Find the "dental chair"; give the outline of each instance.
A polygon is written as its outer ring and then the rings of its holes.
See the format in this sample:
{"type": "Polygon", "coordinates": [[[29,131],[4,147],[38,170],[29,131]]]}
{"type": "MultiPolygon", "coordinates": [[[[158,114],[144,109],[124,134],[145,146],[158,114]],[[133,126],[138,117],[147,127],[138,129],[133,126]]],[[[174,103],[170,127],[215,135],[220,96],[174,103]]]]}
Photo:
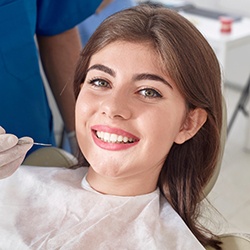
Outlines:
{"type": "MultiPolygon", "coordinates": [[[[54,147],[42,148],[35,151],[28,156],[23,163],[23,165],[27,165],[49,167],[60,167],[69,168],[73,166],[77,165],[78,161],[74,156],[62,149],[54,147]]],[[[250,250],[250,235],[244,234],[235,234],[229,233],[231,234],[224,234],[219,236],[223,244],[222,247],[223,250],[250,250]]],[[[223,100],[223,124],[221,136],[221,149],[219,158],[217,166],[215,172],[213,176],[205,188],[204,193],[206,198],[209,193],[213,187],[218,177],[220,171],[223,154],[226,140],[227,130],[227,114],[225,100],[223,100]]],[[[213,250],[209,246],[206,250],[213,250]]]]}
{"type": "Polygon", "coordinates": [[[26,158],[22,164],[25,165],[35,166],[54,167],[60,167],[69,168],[73,166],[77,165],[78,161],[73,155],[64,150],[60,148],[54,147],[45,147],[37,150],[33,152],[28,156],[26,158]]]}
{"type": "MultiPolygon", "coordinates": [[[[250,240],[249,235],[239,234],[233,234],[232,233],[228,234],[220,235],[220,240],[222,241],[222,245],[221,245],[223,250],[249,250],[250,248],[250,240]]],[[[206,250],[213,250],[213,248],[209,247],[207,247],[206,250]]]]}

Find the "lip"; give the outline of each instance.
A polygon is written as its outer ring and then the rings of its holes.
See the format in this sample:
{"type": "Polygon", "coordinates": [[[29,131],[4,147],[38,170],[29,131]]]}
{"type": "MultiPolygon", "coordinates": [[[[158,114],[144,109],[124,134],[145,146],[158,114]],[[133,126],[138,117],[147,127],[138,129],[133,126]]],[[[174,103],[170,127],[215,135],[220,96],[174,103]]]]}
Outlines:
{"type": "Polygon", "coordinates": [[[117,128],[110,127],[105,125],[95,125],[91,127],[92,135],[94,141],[96,145],[103,149],[108,150],[114,151],[125,150],[134,146],[138,144],[139,140],[139,138],[132,134],[121,129],[117,128]],[[133,143],[112,143],[103,141],[99,139],[96,135],[96,131],[100,131],[117,134],[125,137],[132,138],[135,140],[133,143]]]}

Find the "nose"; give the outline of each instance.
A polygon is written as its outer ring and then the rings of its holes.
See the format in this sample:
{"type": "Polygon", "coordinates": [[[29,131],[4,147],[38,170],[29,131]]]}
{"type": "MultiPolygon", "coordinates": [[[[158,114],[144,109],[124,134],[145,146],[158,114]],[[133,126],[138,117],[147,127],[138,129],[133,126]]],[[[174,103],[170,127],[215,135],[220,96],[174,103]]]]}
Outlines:
{"type": "Polygon", "coordinates": [[[101,113],[107,116],[112,119],[118,118],[127,120],[127,119],[131,118],[132,114],[132,110],[131,107],[129,103],[129,98],[123,93],[117,94],[119,93],[113,93],[111,94],[106,96],[101,105],[101,113]]]}

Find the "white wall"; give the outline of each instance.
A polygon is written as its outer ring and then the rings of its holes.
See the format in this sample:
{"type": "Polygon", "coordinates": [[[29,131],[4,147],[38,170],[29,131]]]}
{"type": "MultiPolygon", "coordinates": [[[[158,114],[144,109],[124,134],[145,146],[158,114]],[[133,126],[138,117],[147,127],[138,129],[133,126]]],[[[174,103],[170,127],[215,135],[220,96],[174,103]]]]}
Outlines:
{"type": "MultiPolygon", "coordinates": [[[[178,3],[187,2],[195,4],[197,7],[208,8],[208,9],[220,11],[227,12],[238,15],[243,15],[247,17],[250,17],[250,0],[150,0],[153,2],[172,3],[178,3]]],[[[149,0],[136,0],[138,3],[147,1],[149,0]]]]}
{"type": "MultiPolygon", "coordinates": [[[[236,87],[243,88],[247,81],[249,76],[250,68],[249,69],[250,61],[250,44],[247,44],[243,47],[239,48],[232,50],[232,49],[228,52],[227,57],[227,69],[225,73],[226,77],[225,77],[227,81],[231,83],[236,87]]],[[[250,18],[250,0],[186,0],[191,3],[199,7],[205,8],[217,11],[227,12],[232,14],[245,16],[250,18]]],[[[177,2],[180,0],[173,0],[177,2]]]]}
{"type": "MultiPolygon", "coordinates": [[[[203,7],[208,8],[214,10],[224,11],[237,14],[246,16],[250,17],[250,0],[188,0],[188,2],[192,3],[199,7],[203,7]]],[[[179,0],[175,0],[177,1],[179,0]]]]}

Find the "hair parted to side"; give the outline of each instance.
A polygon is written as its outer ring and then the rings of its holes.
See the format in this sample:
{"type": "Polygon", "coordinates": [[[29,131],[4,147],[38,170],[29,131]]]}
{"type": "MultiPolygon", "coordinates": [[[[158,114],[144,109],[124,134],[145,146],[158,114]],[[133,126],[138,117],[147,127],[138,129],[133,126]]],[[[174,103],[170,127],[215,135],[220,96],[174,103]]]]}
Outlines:
{"type": "Polygon", "coordinates": [[[177,13],[164,7],[155,7],[144,4],[118,12],[105,20],[97,29],[83,49],[76,71],[74,82],[76,98],[80,90],[80,84],[83,83],[85,78],[91,56],[99,51],[107,45],[116,41],[124,41],[136,43],[145,43],[150,45],[159,56],[159,61],[163,71],[167,73],[173,80],[186,101],[188,109],[203,108],[207,113],[207,119],[205,123],[195,136],[182,144],[174,144],[170,150],[159,177],[158,184],[161,191],[173,207],[183,219],[193,233],[204,246],[210,245],[216,249],[221,249],[219,242],[213,235],[199,226],[197,222],[200,201],[203,196],[203,190],[213,174],[216,165],[220,147],[220,134],[222,123],[222,106],[221,79],[220,68],[216,57],[212,49],[204,38],[196,28],[192,24],[177,13]]]}

